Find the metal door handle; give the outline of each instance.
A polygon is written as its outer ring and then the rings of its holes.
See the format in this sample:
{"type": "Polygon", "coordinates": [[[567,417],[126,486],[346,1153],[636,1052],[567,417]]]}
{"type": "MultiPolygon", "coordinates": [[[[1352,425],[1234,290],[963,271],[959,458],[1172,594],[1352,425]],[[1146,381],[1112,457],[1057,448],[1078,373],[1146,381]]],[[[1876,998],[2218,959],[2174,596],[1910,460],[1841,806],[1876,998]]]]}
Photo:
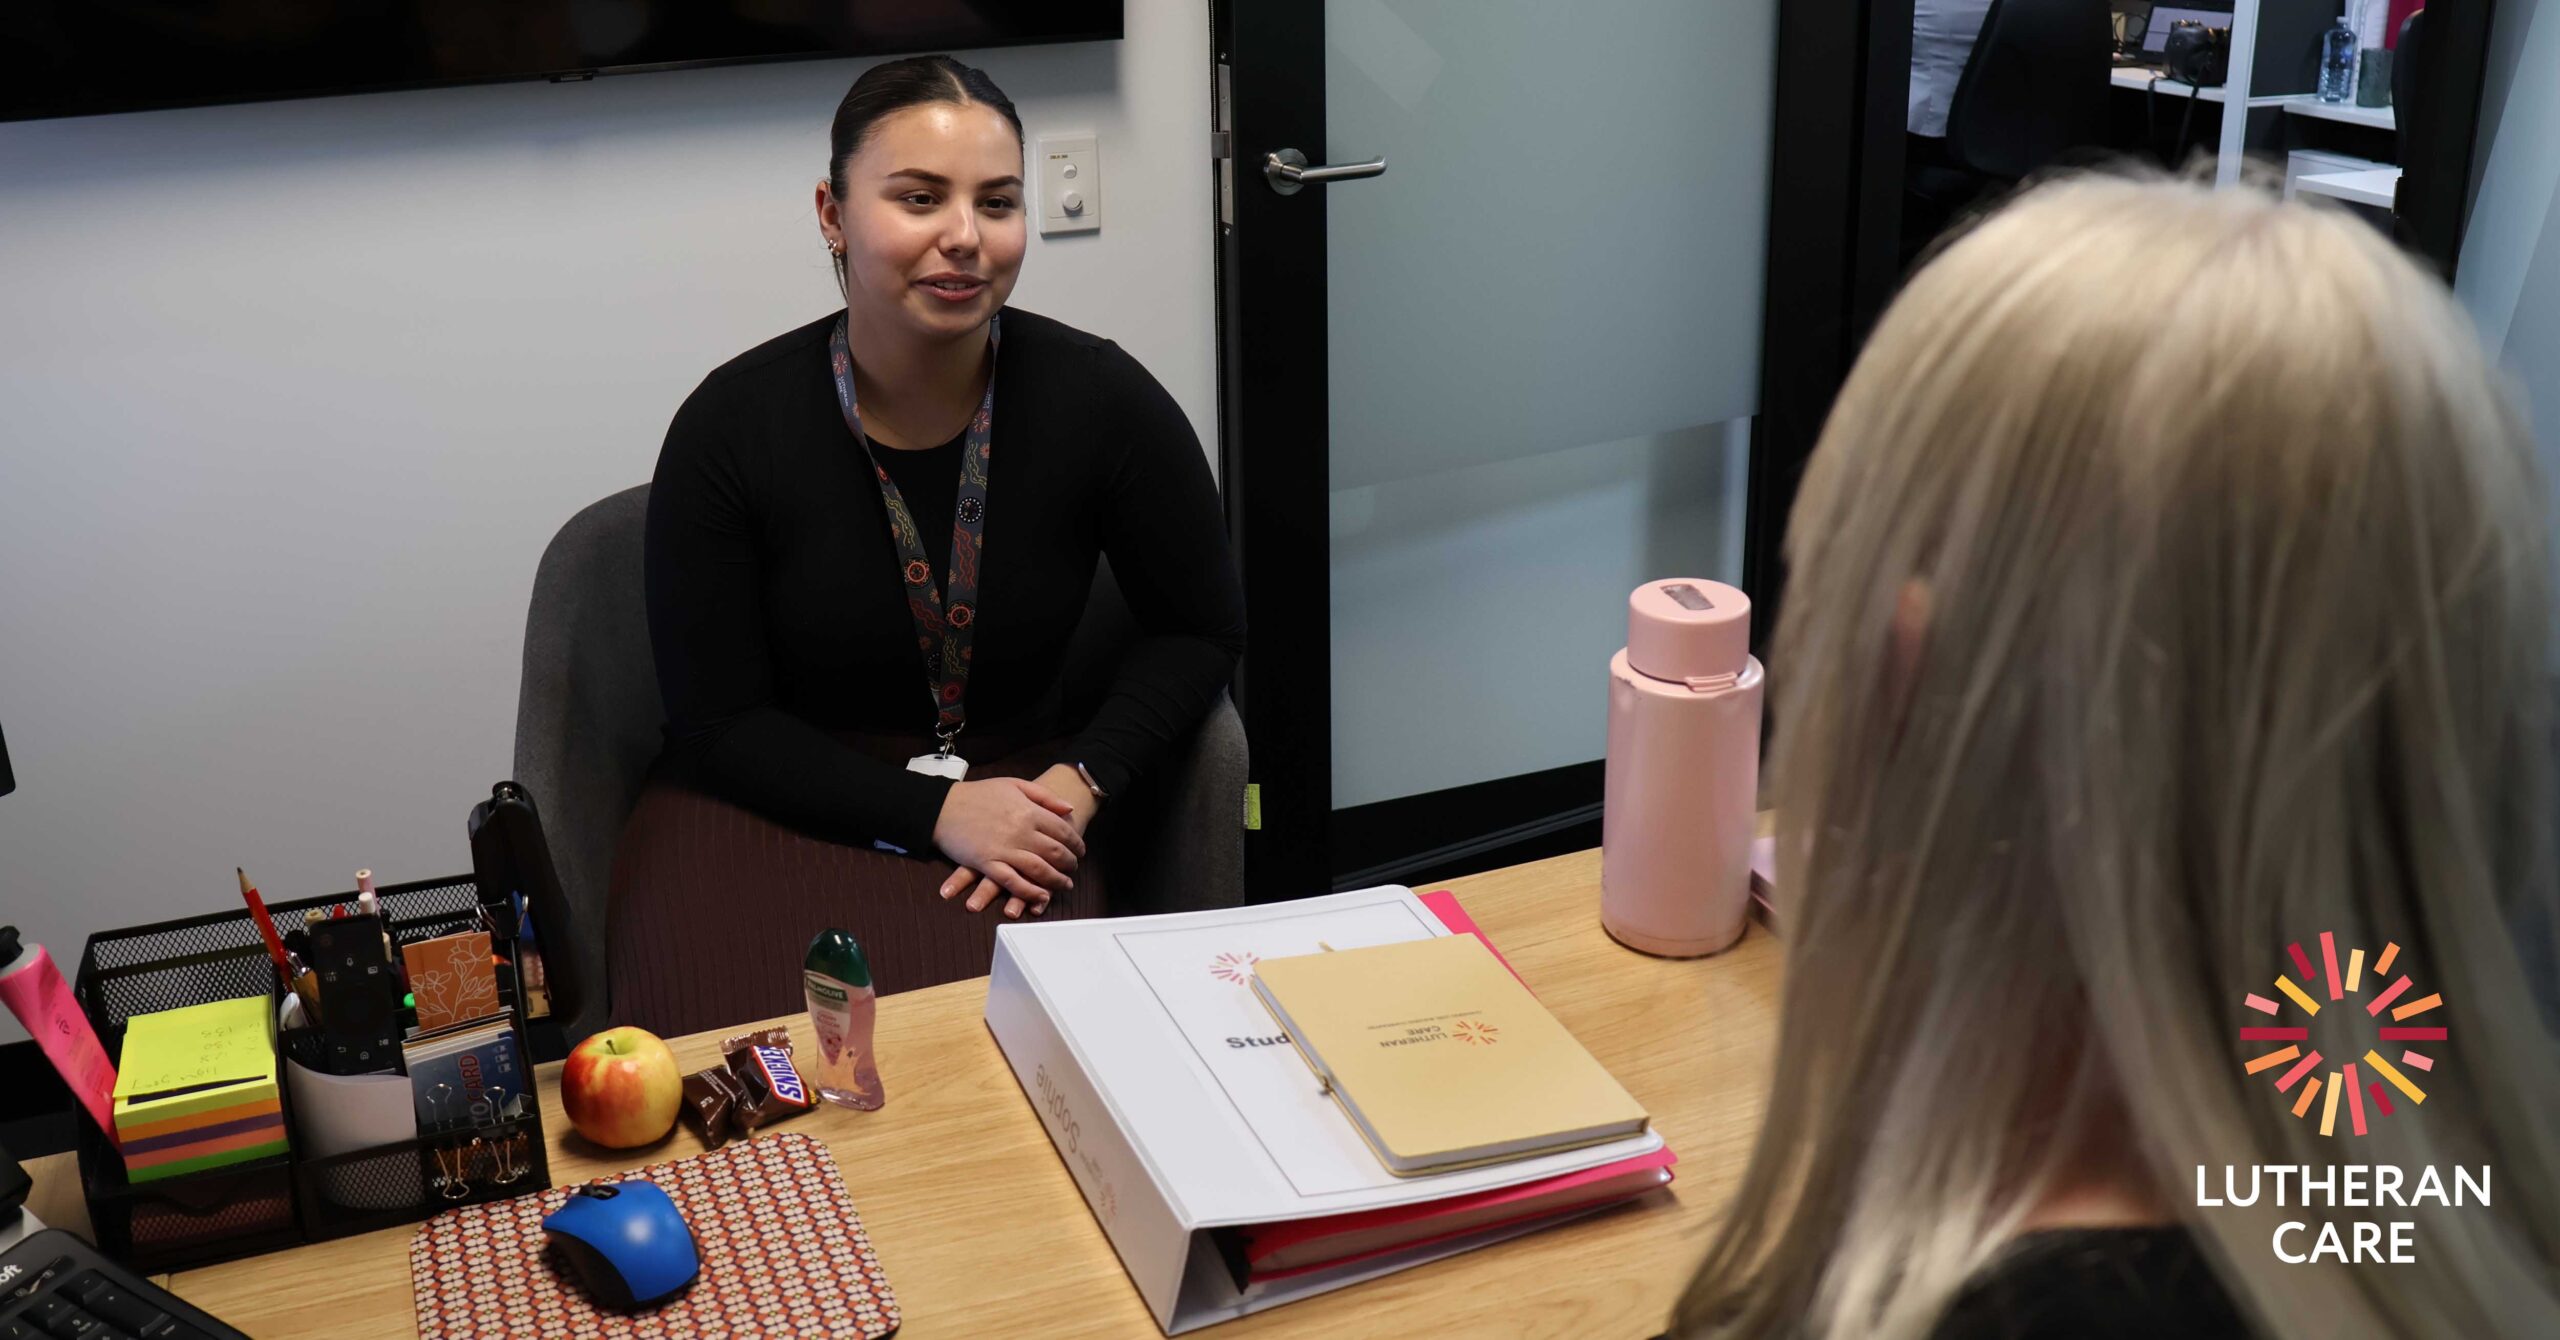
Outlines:
{"type": "Polygon", "coordinates": [[[1381,176],[1388,168],[1383,158],[1361,163],[1309,167],[1306,157],[1295,148],[1284,148],[1265,155],[1264,174],[1272,189],[1283,195],[1294,195],[1305,185],[1381,176]]]}

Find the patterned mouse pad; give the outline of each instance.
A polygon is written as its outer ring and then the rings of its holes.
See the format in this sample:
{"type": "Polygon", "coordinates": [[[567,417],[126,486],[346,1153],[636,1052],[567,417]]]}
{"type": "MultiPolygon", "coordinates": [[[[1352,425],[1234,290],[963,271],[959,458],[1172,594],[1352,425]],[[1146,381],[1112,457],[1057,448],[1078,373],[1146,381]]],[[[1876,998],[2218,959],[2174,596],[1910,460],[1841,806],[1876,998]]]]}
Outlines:
{"type": "Polygon", "coordinates": [[[692,1290],[658,1309],[630,1314],[603,1311],[555,1268],[540,1223],[570,1195],[569,1186],[445,1213],[420,1226],[410,1250],[420,1340],[460,1340],[464,1337],[692,1337],[817,1336],[876,1340],[897,1330],[902,1319],[894,1296],[827,1147],[811,1137],[786,1131],[603,1180],[649,1180],[668,1193],[694,1233],[702,1271],[692,1290]]]}

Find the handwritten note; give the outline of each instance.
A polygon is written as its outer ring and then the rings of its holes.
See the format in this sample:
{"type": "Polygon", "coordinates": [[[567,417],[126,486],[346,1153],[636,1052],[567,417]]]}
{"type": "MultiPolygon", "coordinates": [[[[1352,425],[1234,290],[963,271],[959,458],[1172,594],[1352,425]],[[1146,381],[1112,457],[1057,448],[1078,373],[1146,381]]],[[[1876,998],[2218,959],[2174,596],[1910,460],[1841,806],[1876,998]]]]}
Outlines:
{"type": "Polygon", "coordinates": [[[274,1077],[273,1004],[266,996],[254,996],[135,1016],[129,1019],[120,1057],[114,1097],[120,1100],[215,1084],[274,1077]]]}

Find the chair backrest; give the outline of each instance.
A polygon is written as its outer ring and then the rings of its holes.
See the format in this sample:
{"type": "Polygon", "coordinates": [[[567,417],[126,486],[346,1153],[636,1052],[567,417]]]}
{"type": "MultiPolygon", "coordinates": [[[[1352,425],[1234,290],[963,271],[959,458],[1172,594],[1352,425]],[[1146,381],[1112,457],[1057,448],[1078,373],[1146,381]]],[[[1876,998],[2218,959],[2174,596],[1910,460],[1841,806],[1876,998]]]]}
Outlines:
{"type": "MultiPolygon", "coordinates": [[[[545,954],[575,953],[581,982],[602,984],[564,1025],[573,1043],[610,1019],[606,965],[608,887],[618,838],[662,746],[664,711],[655,674],[644,596],[644,542],[649,485],[639,485],[590,504],[561,528],[539,561],[528,615],[515,744],[514,779],[529,789],[539,809],[563,891],[579,925],[544,943],[545,954]]],[[[1140,629],[1104,560],[1065,658],[1060,687],[1068,719],[1084,719],[1098,705],[1140,629]]]]}
{"type": "Polygon", "coordinates": [[[2068,149],[2100,143],[2105,137],[2111,67],[2112,25],[2107,9],[2088,0],[1993,0],[1950,105],[1946,149],[1956,163],[1982,175],[2014,181],[2054,162],[2068,149]]]}
{"type": "Polygon", "coordinates": [[[562,1020],[573,1042],[606,1022],[606,904],[611,865],[619,833],[661,748],[663,712],[649,639],[643,587],[643,549],[648,485],[617,492],[579,511],[556,535],[539,561],[527,618],[514,756],[514,777],[534,797],[567,903],[578,923],[563,934],[542,926],[545,955],[576,955],[579,981],[591,984],[575,1018],[562,1020]]]}
{"type": "Polygon", "coordinates": [[[2425,143],[2435,108],[2428,104],[2420,67],[2425,58],[2425,11],[2419,10],[2403,21],[2396,38],[2390,75],[2391,92],[2394,108],[2396,156],[2404,166],[2404,177],[2409,166],[2424,170],[2423,155],[2412,154],[2412,145],[2425,143]]]}

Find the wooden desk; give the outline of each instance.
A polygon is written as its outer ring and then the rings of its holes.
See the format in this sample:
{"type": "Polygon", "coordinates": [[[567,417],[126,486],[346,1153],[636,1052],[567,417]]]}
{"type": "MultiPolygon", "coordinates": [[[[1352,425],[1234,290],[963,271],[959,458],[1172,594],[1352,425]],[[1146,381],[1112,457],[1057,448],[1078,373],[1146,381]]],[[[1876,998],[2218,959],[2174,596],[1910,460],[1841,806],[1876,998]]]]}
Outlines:
{"type": "Polygon", "coordinates": [[[2110,82],[2113,87],[2135,91],[2154,91],[2164,96],[2191,97],[2208,102],[2221,103],[2227,100],[2226,89],[2219,87],[2198,87],[2162,76],[2156,68],[2144,66],[2111,66],[2110,82]]]}
{"type": "MultiPolygon", "coordinates": [[[[1777,943],[1758,924],[1726,955],[1684,963],[1645,958],[1609,941],[1597,924],[1599,854],[1587,851],[1448,884],[1546,1003],[1651,1112],[1680,1159],[1675,1187],[1629,1207],[1214,1327],[1221,1338],[1271,1334],[1645,1337],[1658,1331],[1744,1165],[1762,1113],[1774,1039],[1780,960],[1777,943]]],[[[823,1109],[788,1126],[831,1145],[901,1303],[905,1336],[1147,1337],[1158,1332],[983,1024],[984,978],[888,997],[879,1011],[881,1064],[890,1102],[872,1115],[823,1109]]],[[[415,1225],[174,1275],[173,1290],[260,1339],[414,1335],[408,1248],[415,1225]]],[[[682,1128],[658,1149],[609,1155],[576,1139],[559,1107],[556,1064],[539,1072],[553,1176],[559,1186],[695,1151],[698,1142],[682,1128]]],[[[673,1041],[688,1070],[714,1061],[713,1034],[673,1041]]],[[[804,1015],[789,1021],[804,1053],[811,1045],[804,1015]]]]}
{"type": "MultiPolygon", "coordinates": [[[[2289,115],[2339,122],[2387,131],[2396,129],[2396,113],[2392,107],[2368,107],[2352,102],[2328,103],[2309,93],[2282,95],[2258,95],[2247,99],[2250,109],[2279,108],[2289,115]]],[[[2112,67],[2109,81],[2113,87],[2137,92],[2154,91],[2163,96],[2191,97],[2214,103],[2228,102],[2228,91],[2221,87],[2202,88],[2160,76],[2153,67],[2112,67]]]]}
{"type": "Polygon", "coordinates": [[[75,1153],[63,1152],[25,1160],[22,1166],[34,1183],[25,1207],[48,1227],[66,1230],[86,1239],[93,1238],[75,1153]]]}

